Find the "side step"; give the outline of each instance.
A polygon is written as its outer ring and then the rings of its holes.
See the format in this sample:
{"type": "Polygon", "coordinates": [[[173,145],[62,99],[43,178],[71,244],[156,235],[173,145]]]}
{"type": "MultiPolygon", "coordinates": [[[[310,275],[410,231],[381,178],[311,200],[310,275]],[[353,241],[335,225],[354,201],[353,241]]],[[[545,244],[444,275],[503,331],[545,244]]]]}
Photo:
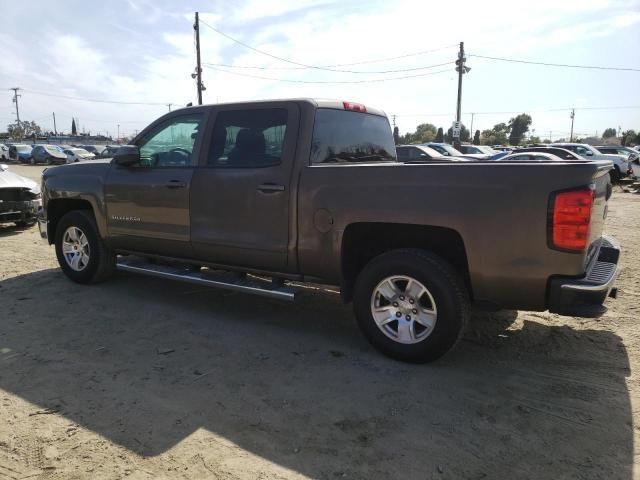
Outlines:
{"type": "Polygon", "coordinates": [[[121,271],[143,274],[155,277],[235,291],[288,301],[294,301],[296,297],[302,291],[250,276],[242,278],[232,273],[205,269],[199,272],[195,272],[183,267],[170,265],[153,263],[143,258],[132,256],[118,256],[116,268],[121,271]]]}

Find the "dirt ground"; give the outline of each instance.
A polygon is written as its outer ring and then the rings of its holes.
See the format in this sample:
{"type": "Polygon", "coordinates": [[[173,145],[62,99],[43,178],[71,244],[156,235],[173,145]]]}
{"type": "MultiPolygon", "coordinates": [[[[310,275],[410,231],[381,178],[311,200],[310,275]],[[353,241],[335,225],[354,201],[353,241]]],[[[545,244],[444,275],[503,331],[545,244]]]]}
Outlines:
{"type": "MultiPolygon", "coordinates": [[[[107,283],[89,287],[72,284],[57,267],[53,249],[41,243],[36,229],[0,228],[0,478],[67,478],[358,479],[640,479],[636,464],[640,401],[640,335],[637,324],[640,310],[640,196],[615,192],[606,227],[624,245],[618,299],[609,303],[609,314],[598,320],[566,318],[546,313],[521,312],[475,313],[470,329],[455,351],[434,364],[418,366],[394,362],[373,351],[358,331],[349,306],[343,306],[335,295],[319,292],[292,304],[121,273],[107,283]]],[[[37,179],[42,168],[23,166],[12,169],[37,179]]]]}

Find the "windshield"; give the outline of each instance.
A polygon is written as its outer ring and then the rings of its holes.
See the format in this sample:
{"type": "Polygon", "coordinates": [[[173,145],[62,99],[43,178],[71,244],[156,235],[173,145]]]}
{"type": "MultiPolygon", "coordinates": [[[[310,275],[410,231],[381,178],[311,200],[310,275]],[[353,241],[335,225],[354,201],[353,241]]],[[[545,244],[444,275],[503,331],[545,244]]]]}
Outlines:
{"type": "Polygon", "coordinates": [[[429,144],[428,146],[436,150],[442,154],[442,155],[449,156],[462,156],[463,154],[459,151],[450,145],[446,144],[429,144]]]}
{"type": "Polygon", "coordinates": [[[77,155],[91,155],[91,153],[83,149],[70,149],[71,152],[77,155]]]}
{"type": "Polygon", "coordinates": [[[481,152],[488,155],[493,155],[497,152],[490,147],[488,146],[477,146],[476,148],[481,152]]]}
{"type": "Polygon", "coordinates": [[[16,151],[21,152],[27,152],[32,150],[32,148],[26,145],[17,145],[16,147],[15,145],[16,151]]]}
{"type": "Polygon", "coordinates": [[[388,121],[386,117],[370,114],[344,110],[324,109],[318,109],[316,113],[311,152],[311,162],[316,164],[321,163],[396,161],[396,152],[392,132],[388,121]]]}

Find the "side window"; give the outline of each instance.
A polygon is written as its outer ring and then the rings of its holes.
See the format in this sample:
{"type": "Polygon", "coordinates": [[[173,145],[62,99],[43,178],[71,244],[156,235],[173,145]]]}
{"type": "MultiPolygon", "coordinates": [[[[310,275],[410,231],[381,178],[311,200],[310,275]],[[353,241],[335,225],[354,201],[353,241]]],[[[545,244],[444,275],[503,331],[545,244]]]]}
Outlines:
{"type": "Polygon", "coordinates": [[[141,158],[141,166],[152,167],[172,167],[189,166],[197,163],[192,154],[202,121],[202,114],[176,117],[168,120],[144,136],[138,144],[141,158]]]}
{"type": "Polygon", "coordinates": [[[414,147],[410,149],[409,158],[410,159],[412,160],[420,158],[420,156],[423,152],[417,148],[414,147]]]}
{"type": "Polygon", "coordinates": [[[407,148],[401,147],[396,149],[397,153],[397,156],[398,160],[402,161],[406,161],[410,158],[409,153],[409,149],[407,148]]]}
{"type": "Polygon", "coordinates": [[[288,113],[286,109],[273,108],[246,110],[222,111],[217,114],[208,159],[208,166],[232,168],[256,168],[280,165],[286,131],[288,113]]]}
{"type": "Polygon", "coordinates": [[[583,156],[586,155],[586,154],[588,150],[585,148],[580,146],[576,146],[575,149],[576,153],[583,156]]]}

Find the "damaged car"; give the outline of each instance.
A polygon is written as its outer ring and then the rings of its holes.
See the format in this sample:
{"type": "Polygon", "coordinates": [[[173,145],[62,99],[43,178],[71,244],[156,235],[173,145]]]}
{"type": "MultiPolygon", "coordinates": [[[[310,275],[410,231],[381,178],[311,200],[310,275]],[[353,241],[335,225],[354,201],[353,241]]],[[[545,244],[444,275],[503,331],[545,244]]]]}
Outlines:
{"type": "Polygon", "coordinates": [[[35,225],[38,211],[41,205],[40,187],[37,183],[29,179],[16,174],[10,171],[8,165],[0,164],[0,224],[13,223],[20,227],[35,225]]]}

